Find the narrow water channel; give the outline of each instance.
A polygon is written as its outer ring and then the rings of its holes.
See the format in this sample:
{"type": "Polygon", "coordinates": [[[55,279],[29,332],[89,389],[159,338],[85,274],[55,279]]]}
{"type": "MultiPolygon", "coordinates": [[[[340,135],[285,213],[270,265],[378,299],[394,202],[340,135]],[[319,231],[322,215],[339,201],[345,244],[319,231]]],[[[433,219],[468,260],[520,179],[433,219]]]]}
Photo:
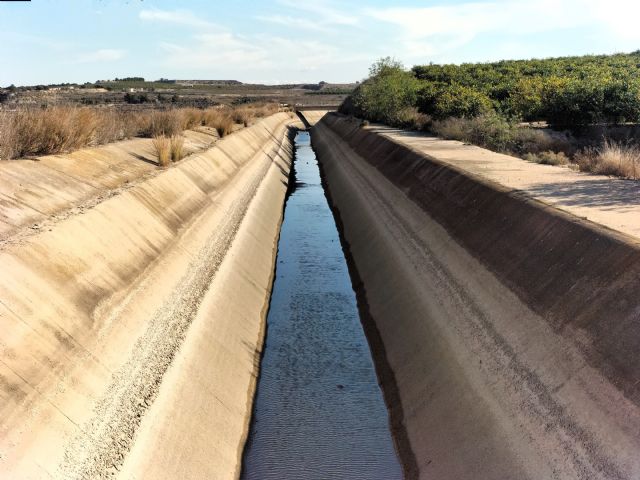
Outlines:
{"type": "Polygon", "coordinates": [[[279,243],[276,276],[268,319],[268,330],[249,437],[245,451],[242,478],[246,480],[327,479],[393,480],[402,478],[402,471],[395,452],[388,424],[388,415],[377,380],[368,344],[361,326],[355,298],[333,216],[324,194],[317,163],[308,132],[299,132],[296,138],[296,188],[288,199],[279,243]]]}

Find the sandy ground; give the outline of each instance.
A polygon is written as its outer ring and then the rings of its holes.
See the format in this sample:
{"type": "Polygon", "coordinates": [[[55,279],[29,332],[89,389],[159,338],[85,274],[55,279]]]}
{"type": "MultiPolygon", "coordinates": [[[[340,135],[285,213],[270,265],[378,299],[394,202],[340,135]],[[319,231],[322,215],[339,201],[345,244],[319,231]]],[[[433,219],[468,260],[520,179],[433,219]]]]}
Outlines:
{"type": "MultiPolygon", "coordinates": [[[[338,135],[321,122],[313,129],[312,138],[328,184],[330,198],[342,223],[350,257],[360,281],[356,286],[369,323],[364,326],[382,339],[379,345],[372,343],[399,450],[409,478],[440,479],[631,479],[640,477],[640,408],[586,356],[580,342],[587,342],[589,333],[576,328],[559,329],[529,307],[520,297],[399,188],[366,160],[356,154],[338,135]]],[[[564,170],[534,165],[486,152],[478,160],[479,151],[462,145],[384,130],[384,134],[421,149],[444,159],[498,177],[503,167],[505,182],[523,182],[553,191],[552,182],[566,186],[572,178],[594,183],[607,181],[632,188],[631,184],[603,178],[590,178],[564,170]]],[[[639,218],[626,210],[615,225],[625,224],[631,233],[639,218]]],[[[600,205],[579,205],[600,216],[607,211],[600,205]]],[[[551,287],[564,276],[561,271],[557,277],[547,277],[551,287]]],[[[375,143],[368,150],[375,156],[375,143]]]]}
{"type": "Polygon", "coordinates": [[[411,148],[471,173],[516,190],[582,218],[635,237],[640,239],[640,182],[599,175],[594,175],[572,171],[567,167],[561,167],[536,164],[460,142],[444,140],[422,134],[370,125],[368,129],[377,132],[411,148]]]}
{"type": "Polygon", "coordinates": [[[18,242],[7,242],[0,252],[0,346],[0,478],[103,478],[119,474],[123,478],[236,478],[249,419],[289,165],[293,153],[287,130],[293,119],[287,114],[277,114],[218,142],[215,146],[88,208],[69,215],[18,242]]]}

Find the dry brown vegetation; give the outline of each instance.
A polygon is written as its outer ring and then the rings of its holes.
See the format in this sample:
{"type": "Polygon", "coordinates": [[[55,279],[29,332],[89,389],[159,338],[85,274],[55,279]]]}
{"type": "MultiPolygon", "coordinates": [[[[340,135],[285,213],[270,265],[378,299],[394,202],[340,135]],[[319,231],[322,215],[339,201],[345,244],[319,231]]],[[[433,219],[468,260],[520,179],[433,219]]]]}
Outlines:
{"type": "Polygon", "coordinates": [[[234,121],[229,110],[227,109],[209,109],[204,112],[202,121],[203,125],[216,129],[216,130],[221,138],[233,131],[234,121]]]}
{"type": "Polygon", "coordinates": [[[579,166],[580,170],[599,174],[619,176],[623,178],[640,180],[640,147],[633,145],[627,145],[606,140],[601,147],[595,148],[587,148],[577,154],[574,159],[575,163],[579,166]]]}
{"type": "Polygon", "coordinates": [[[146,119],[148,123],[143,127],[142,136],[149,136],[154,137],[160,135],[169,137],[181,133],[183,130],[183,112],[180,110],[168,110],[164,111],[152,111],[146,119]]]}
{"type": "Polygon", "coordinates": [[[640,147],[631,143],[626,143],[605,139],[601,146],[584,148],[578,151],[572,144],[571,139],[563,135],[539,129],[513,125],[499,118],[488,116],[481,116],[470,119],[452,118],[440,121],[434,121],[431,128],[442,138],[453,139],[485,147],[500,152],[517,155],[528,161],[550,165],[572,165],[584,172],[616,176],[629,179],[640,179],[640,147]]]}
{"type": "Polygon", "coordinates": [[[169,165],[171,160],[171,142],[169,138],[163,135],[159,135],[152,138],[152,143],[156,157],[157,156],[159,165],[165,167],[169,165]]]}
{"type": "Polygon", "coordinates": [[[221,137],[233,131],[237,120],[244,126],[251,124],[254,119],[266,116],[278,111],[278,106],[274,104],[235,107],[220,107],[203,110],[194,108],[185,108],[165,110],[148,110],[136,112],[106,108],[57,106],[44,109],[25,108],[14,111],[0,112],[0,159],[10,159],[67,152],[89,146],[95,146],[138,136],[155,138],[162,136],[170,138],[174,137],[175,155],[182,152],[182,139],[179,148],[177,138],[183,130],[192,129],[202,126],[208,126],[216,129],[221,137]]]}
{"type": "Polygon", "coordinates": [[[566,136],[554,135],[547,131],[528,127],[523,127],[508,121],[497,115],[489,114],[471,118],[450,118],[432,123],[431,130],[443,138],[457,140],[485,147],[495,151],[523,156],[529,154],[539,154],[543,152],[562,152],[566,154],[572,153],[573,148],[570,141],[566,136]]]}
{"type": "Polygon", "coordinates": [[[528,153],[523,156],[525,160],[541,164],[558,166],[562,165],[566,165],[570,163],[570,160],[565,153],[562,152],[546,151],[545,152],[533,153],[528,153]]]}
{"type": "Polygon", "coordinates": [[[183,148],[184,144],[184,138],[180,135],[173,135],[170,140],[171,161],[175,162],[181,160],[184,156],[183,148]]]}

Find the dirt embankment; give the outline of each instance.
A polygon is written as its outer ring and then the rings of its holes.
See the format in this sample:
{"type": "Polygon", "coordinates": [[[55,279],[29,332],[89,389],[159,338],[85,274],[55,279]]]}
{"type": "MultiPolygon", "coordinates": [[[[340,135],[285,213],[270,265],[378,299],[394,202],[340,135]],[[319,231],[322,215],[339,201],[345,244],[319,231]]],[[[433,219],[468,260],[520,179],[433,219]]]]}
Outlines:
{"type": "Polygon", "coordinates": [[[338,116],[328,115],[312,129],[312,140],[322,166],[335,212],[339,215],[354,270],[360,281],[357,287],[369,328],[400,451],[410,478],[555,478],[559,479],[636,478],[640,475],[640,399],[637,376],[640,366],[640,250],[637,239],[578,218],[540,202],[531,195],[501,184],[420,151],[418,139],[409,147],[389,129],[365,128],[338,116]]]}
{"type": "Polygon", "coordinates": [[[234,478],[238,474],[241,451],[247,430],[270,290],[285,192],[292,155],[291,117],[283,112],[219,141],[214,148],[204,151],[87,209],[71,214],[35,234],[4,245],[0,253],[0,399],[0,476],[10,478],[104,478],[112,474],[124,478],[234,478]]]}

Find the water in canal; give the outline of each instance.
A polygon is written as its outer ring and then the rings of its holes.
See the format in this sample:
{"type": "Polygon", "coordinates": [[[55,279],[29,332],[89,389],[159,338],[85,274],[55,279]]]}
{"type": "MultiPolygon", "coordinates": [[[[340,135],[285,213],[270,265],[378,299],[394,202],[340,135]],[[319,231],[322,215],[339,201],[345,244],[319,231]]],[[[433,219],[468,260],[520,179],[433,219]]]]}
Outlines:
{"type": "Polygon", "coordinates": [[[296,138],[296,188],[288,199],[279,244],[276,276],[268,319],[268,330],[249,437],[245,451],[242,478],[246,480],[274,480],[299,479],[309,480],[340,479],[393,480],[402,478],[402,471],[396,455],[388,425],[388,415],[377,380],[368,344],[361,326],[355,298],[335,223],[321,184],[318,165],[307,132],[299,132],[296,138]]]}

